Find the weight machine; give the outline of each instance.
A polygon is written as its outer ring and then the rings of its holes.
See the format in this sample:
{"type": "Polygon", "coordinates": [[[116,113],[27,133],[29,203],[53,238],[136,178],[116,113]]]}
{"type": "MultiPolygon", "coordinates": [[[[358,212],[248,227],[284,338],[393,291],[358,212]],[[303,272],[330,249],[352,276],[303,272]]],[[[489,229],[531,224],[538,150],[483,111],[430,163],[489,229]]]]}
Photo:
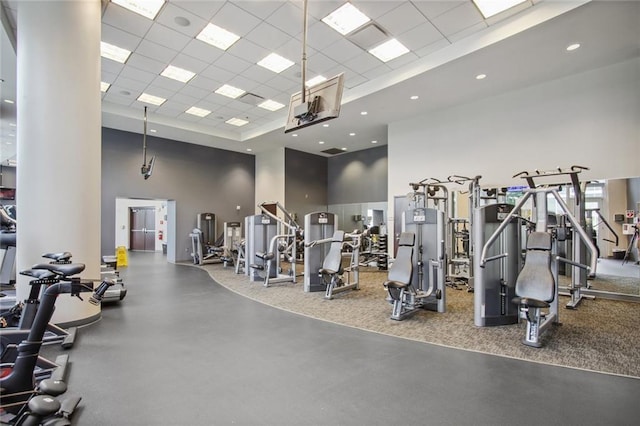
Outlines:
{"type": "Polygon", "coordinates": [[[213,213],[197,213],[197,227],[189,234],[192,244],[192,251],[191,255],[195,264],[201,265],[213,263],[220,263],[223,261],[222,257],[224,253],[224,249],[222,246],[222,238],[216,239],[217,226],[216,215],[213,213]]]}
{"type": "Polygon", "coordinates": [[[318,272],[321,268],[329,250],[329,246],[324,244],[311,244],[315,241],[330,241],[338,226],[338,215],[327,212],[315,212],[305,215],[304,221],[304,274],[303,287],[305,292],[310,292],[325,291],[326,287],[323,282],[322,278],[318,272]]]}

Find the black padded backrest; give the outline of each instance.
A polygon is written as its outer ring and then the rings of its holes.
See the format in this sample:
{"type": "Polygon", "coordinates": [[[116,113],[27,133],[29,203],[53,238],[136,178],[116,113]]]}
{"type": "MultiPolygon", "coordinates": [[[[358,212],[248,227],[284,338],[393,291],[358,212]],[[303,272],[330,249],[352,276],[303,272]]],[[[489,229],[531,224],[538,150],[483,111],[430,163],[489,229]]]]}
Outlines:
{"type": "Polygon", "coordinates": [[[341,270],[342,260],[342,246],[344,239],[344,231],[339,230],[334,232],[332,240],[329,251],[326,256],[323,262],[322,269],[337,272],[341,270]]]}
{"type": "Polygon", "coordinates": [[[551,234],[544,232],[534,232],[529,235],[527,243],[527,249],[524,266],[517,278],[516,283],[515,292],[519,297],[535,299],[546,302],[550,302],[554,300],[555,294],[555,281],[551,269],[551,234]]]}
{"type": "Polygon", "coordinates": [[[399,282],[405,284],[410,284],[413,272],[413,265],[412,261],[413,253],[413,248],[415,241],[415,234],[410,232],[402,232],[398,242],[398,248],[395,259],[388,272],[388,280],[399,282]]]}

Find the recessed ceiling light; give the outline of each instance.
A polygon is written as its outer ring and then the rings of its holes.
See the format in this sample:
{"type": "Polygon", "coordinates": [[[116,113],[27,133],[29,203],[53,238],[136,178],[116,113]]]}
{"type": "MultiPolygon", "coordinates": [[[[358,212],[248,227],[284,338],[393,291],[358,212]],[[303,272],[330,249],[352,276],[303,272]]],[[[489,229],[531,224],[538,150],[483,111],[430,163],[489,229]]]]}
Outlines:
{"type": "Polygon", "coordinates": [[[298,137],[298,134],[294,133],[293,135],[292,133],[292,137],[298,137]]]}
{"type": "Polygon", "coordinates": [[[167,99],[151,95],[146,93],[142,93],[137,99],[138,101],[158,106],[163,104],[166,100],[167,99]]]}
{"type": "Polygon", "coordinates": [[[132,51],[127,50],[111,44],[105,42],[101,42],[101,56],[115,61],[121,63],[125,63],[130,55],[132,51]]]}
{"type": "Polygon", "coordinates": [[[305,84],[307,87],[311,87],[316,85],[327,80],[327,78],[321,75],[319,75],[307,81],[306,80],[305,84]]]}
{"type": "Polygon", "coordinates": [[[348,136],[354,136],[357,134],[353,132],[352,132],[348,134],[350,135],[348,136]]]}
{"type": "Polygon", "coordinates": [[[252,149],[251,148],[247,148],[246,151],[248,152],[252,152],[252,149]]]}
{"type": "Polygon", "coordinates": [[[379,141],[375,140],[372,140],[371,143],[373,144],[375,144],[379,141]]]}
{"type": "Polygon", "coordinates": [[[363,116],[368,114],[368,112],[366,111],[361,111],[361,113],[359,114],[363,115],[363,116]]]}
{"type": "Polygon", "coordinates": [[[185,111],[185,113],[186,113],[200,117],[205,117],[211,113],[211,111],[193,106],[192,107],[185,111]]]}
{"type": "Polygon", "coordinates": [[[486,78],[487,77],[486,74],[479,74],[474,77],[478,80],[481,80],[486,78]]]}
{"type": "Polygon", "coordinates": [[[100,88],[101,92],[105,92],[109,89],[110,85],[110,84],[105,82],[101,82],[100,84],[100,88]]]}
{"type": "Polygon", "coordinates": [[[4,102],[8,104],[14,104],[15,102],[13,100],[9,99],[4,99],[4,102]]]}
{"type": "Polygon", "coordinates": [[[411,100],[415,100],[419,99],[419,96],[418,95],[414,95],[410,97],[411,100]]]}
{"type": "Polygon", "coordinates": [[[284,107],[285,105],[273,100],[268,99],[257,105],[258,107],[269,110],[270,111],[276,111],[284,107]]]}
{"type": "Polygon", "coordinates": [[[579,43],[575,43],[568,46],[567,46],[566,50],[569,51],[573,51],[579,48],[580,48],[581,45],[579,43]]]}
{"type": "Polygon", "coordinates": [[[346,3],[322,19],[322,21],[343,35],[345,35],[359,27],[371,19],[350,3],[346,3]]]}
{"type": "Polygon", "coordinates": [[[234,99],[245,93],[245,91],[241,89],[225,84],[219,88],[215,91],[215,93],[226,96],[230,98],[234,99]]]}
{"type": "Polygon", "coordinates": [[[279,73],[292,66],[295,63],[275,53],[271,53],[256,64],[268,69],[276,73],[279,73]]]}
{"type": "Polygon", "coordinates": [[[383,62],[387,62],[409,52],[409,49],[405,47],[402,43],[395,39],[391,39],[369,50],[369,54],[370,53],[375,56],[383,62]]]}
{"type": "Polygon", "coordinates": [[[321,145],[325,143],[324,141],[319,141],[319,145],[320,143],[321,145]]]}
{"type": "Polygon", "coordinates": [[[241,38],[237,35],[213,24],[209,23],[198,35],[196,38],[213,46],[223,50],[226,50],[237,41],[241,38]]]}
{"type": "Polygon", "coordinates": [[[168,65],[165,69],[160,75],[165,77],[179,81],[185,83],[192,79],[196,74],[192,72],[172,65],[168,65]]]}
{"type": "Polygon", "coordinates": [[[348,149],[346,147],[342,147],[341,149],[342,151],[346,151],[348,149]]]}
{"type": "Polygon", "coordinates": [[[331,126],[327,123],[323,124],[323,127],[329,127],[331,126]]]}
{"type": "Polygon", "coordinates": [[[240,127],[249,123],[247,120],[239,119],[241,118],[235,118],[235,117],[225,121],[228,125],[229,124],[240,127]]]}
{"type": "Polygon", "coordinates": [[[143,16],[152,20],[154,19],[166,0],[112,0],[112,2],[143,16]]]}
{"type": "Polygon", "coordinates": [[[497,14],[502,12],[516,5],[524,2],[526,0],[473,0],[476,6],[483,16],[486,19],[497,14]]]}
{"type": "Polygon", "coordinates": [[[156,133],[158,131],[155,129],[150,129],[151,134],[152,133],[156,133]]]}

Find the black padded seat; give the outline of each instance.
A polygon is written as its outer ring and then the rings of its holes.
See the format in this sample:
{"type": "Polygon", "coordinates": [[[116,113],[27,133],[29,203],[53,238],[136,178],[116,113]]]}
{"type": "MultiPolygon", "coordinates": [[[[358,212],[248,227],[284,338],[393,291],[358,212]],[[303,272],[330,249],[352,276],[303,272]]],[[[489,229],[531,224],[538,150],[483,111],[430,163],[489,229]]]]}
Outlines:
{"type": "Polygon", "coordinates": [[[342,247],[344,240],[344,231],[339,230],[334,232],[329,250],[323,262],[322,268],[319,269],[319,274],[324,275],[343,274],[342,257],[342,247]]]}
{"type": "Polygon", "coordinates": [[[44,269],[30,269],[28,270],[24,270],[19,273],[22,275],[29,276],[34,278],[38,280],[45,279],[53,278],[56,277],[56,274],[48,270],[44,269]]]}
{"type": "Polygon", "coordinates": [[[263,260],[270,260],[274,259],[275,255],[273,252],[257,252],[255,253],[256,257],[257,257],[263,260]]]}
{"type": "Polygon", "coordinates": [[[51,259],[55,261],[68,261],[72,258],[72,254],[70,252],[66,251],[65,252],[51,253],[46,253],[42,255],[42,257],[51,259]]]}
{"type": "Polygon", "coordinates": [[[398,248],[395,260],[389,269],[387,280],[384,284],[385,287],[395,289],[400,289],[408,287],[411,283],[413,272],[413,263],[412,259],[413,255],[413,247],[415,243],[415,234],[411,232],[402,232],[398,242],[398,248]]]}
{"type": "Polygon", "coordinates": [[[516,295],[523,299],[521,303],[528,302],[527,305],[532,307],[553,301],[555,297],[555,281],[551,269],[551,234],[544,232],[534,232],[529,235],[527,243],[527,249],[524,266],[517,278],[515,289],[516,295]]]}
{"type": "Polygon", "coordinates": [[[72,276],[81,272],[85,269],[85,264],[79,263],[74,263],[70,264],[37,264],[31,267],[34,269],[42,269],[51,271],[65,278],[72,276]]]}
{"type": "Polygon", "coordinates": [[[60,409],[61,405],[60,401],[53,397],[48,395],[37,395],[29,400],[28,405],[29,410],[38,415],[43,417],[51,415],[55,413],[60,409]]]}

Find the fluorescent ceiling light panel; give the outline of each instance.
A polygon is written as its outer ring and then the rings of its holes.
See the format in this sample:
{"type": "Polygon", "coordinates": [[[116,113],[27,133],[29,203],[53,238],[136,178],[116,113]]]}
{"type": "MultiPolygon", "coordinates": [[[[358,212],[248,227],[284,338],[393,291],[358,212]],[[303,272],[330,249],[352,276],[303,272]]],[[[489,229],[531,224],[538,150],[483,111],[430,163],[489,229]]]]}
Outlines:
{"type": "Polygon", "coordinates": [[[237,41],[240,37],[237,35],[213,24],[209,23],[198,35],[196,38],[211,45],[223,50],[226,50],[237,41]]]}
{"type": "Polygon", "coordinates": [[[185,83],[192,79],[195,75],[195,73],[175,66],[169,65],[165,69],[161,74],[162,76],[176,80],[185,83]]]}
{"type": "Polygon", "coordinates": [[[279,73],[292,66],[295,63],[275,53],[272,53],[257,63],[257,65],[261,66],[270,70],[276,73],[279,73]]]}
{"type": "Polygon", "coordinates": [[[270,111],[276,111],[284,107],[285,105],[275,101],[271,100],[268,99],[257,105],[258,107],[269,110],[270,111]]]}
{"type": "Polygon", "coordinates": [[[142,93],[137,99],[138,101],[158,106],[163,104],[166,100],[166,99],[148,94],[146,93],[142,93]]]}
{"type": "Polygon", "coordinates": [[[185,110],[186,113],[200,117],[205,117],[211,113],[211,111],[193,106],[186,111],[185,110]]]}
{"type": "Polygon", "coordinates": [[[234,117],[226,121],[227,124],[229,124],[240,127],[241,126],[248,124],[248,121],[234,117]]]}
{"type": "Polygon", "coordinates": [[[101,56],[115,61],[121,63],[125,63],[132,51],[127,50],[111,44],[101,41],[101,56]]]}
{"type": "Polygon", "coordinates": [[[525,0],[473,0],[473,1],[485,19],[500,13],[514,6],[524,2],[525,0]]]}
{"type": "Polygon", "coordinates": [[[105,92],[109,89],[110,85],[110,84],[105,82],[101,82],[100,84],[100,88],[101,92],[105,92]]]}
{"type": "Polygon", "coordinates": [[[321,20],[344,36],[347,34],[371,20],[363,13],[350,3],[346,3],[321,20]]]}
{"type": "Polygon", "coordinates": [[[395,39],[391,39],[386,42],[368,51],[375,56],[383,62],[387,62],[409,52],[409,49],[407,48],[395,39]]]}
{"type": "Polygon", "coordinates": [[[159,12],[165,1],[166,0],[112,0],[112,2],[143,16],[149,19],[153,20],[159,12]]]}
{"type": "Polygon", "coordinates": [[[327,78],[321,75],[319,75],[307,81],[306,81],[305,85],[308,87],[312,87],[316,85],[327,80],[327,78]]]}
{"type": "Polygon", "coordinates": [[[234,99],[245,93],[245,91],[241,89],[225,84],[219,88],[215,91],[215,93],[234,99]]]}

